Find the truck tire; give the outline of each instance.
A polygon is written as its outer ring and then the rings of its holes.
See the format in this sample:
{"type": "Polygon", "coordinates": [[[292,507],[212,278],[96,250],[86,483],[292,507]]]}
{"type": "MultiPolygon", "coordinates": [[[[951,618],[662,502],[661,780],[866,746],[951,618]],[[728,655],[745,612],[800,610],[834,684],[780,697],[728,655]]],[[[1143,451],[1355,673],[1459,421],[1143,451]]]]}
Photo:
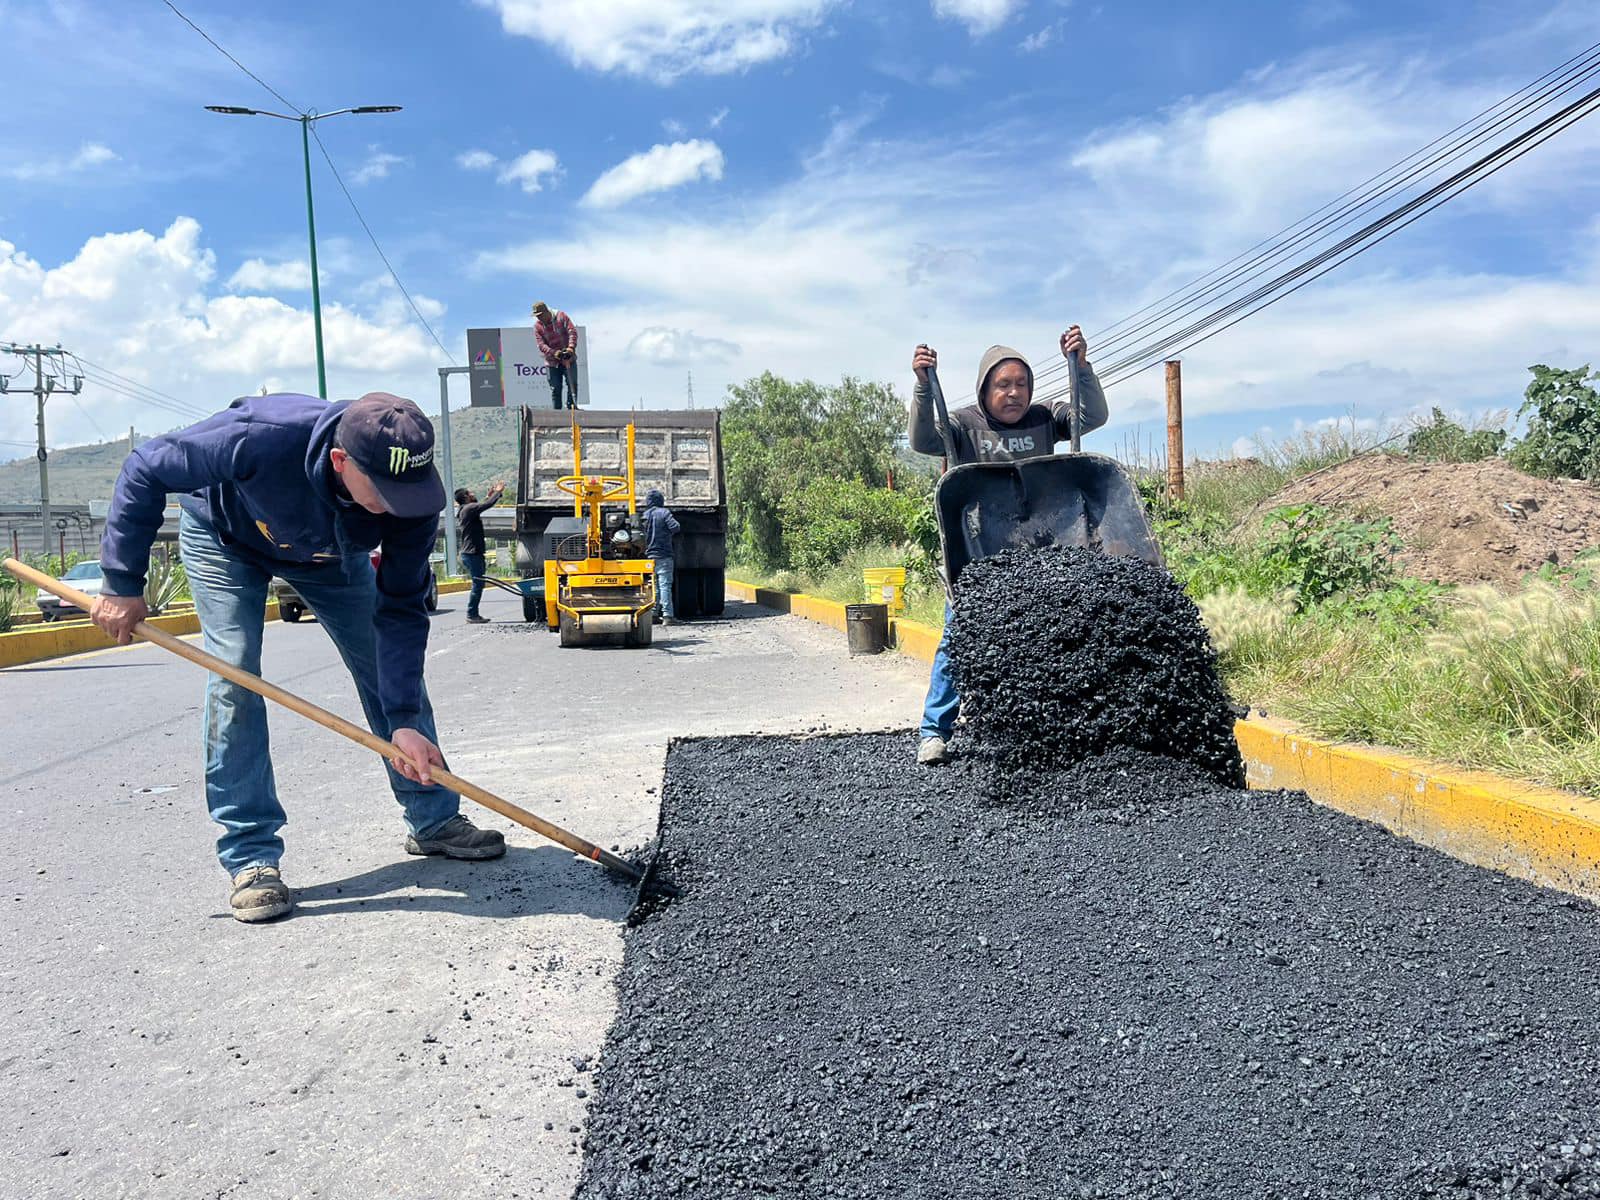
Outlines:
{"type": "Polygon", "coordinates": [[[580,635],[577,623],[570,613],[564,611],[559,614],[558,631],[560,648],[570,648],[578,645],[580,635]]]}
{"type": "Polygon", "coordinates": [[[675,575],[673,591],[675,615],[680,619],[689,620],[700,616],[699,570],[679,570],[675,575]]]}
{"type": "Polygon", "coordinates": [[[280,618],[284,621],[295,623],[299,622],[306,611],[300,603],[284,601],[280,604],[280,618]]]}

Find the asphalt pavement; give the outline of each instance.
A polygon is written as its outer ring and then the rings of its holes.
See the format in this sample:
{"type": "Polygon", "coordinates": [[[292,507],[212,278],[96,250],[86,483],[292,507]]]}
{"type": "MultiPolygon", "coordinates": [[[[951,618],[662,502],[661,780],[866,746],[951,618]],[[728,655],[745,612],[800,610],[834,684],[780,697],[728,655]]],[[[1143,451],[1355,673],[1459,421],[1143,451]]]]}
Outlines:
{"type": "MultiPolygon", "coordinates": [[[[475,821],[506,831],[512,849],[498,862],[471,865],[404,855],[404,830],[375,756],[285,711],[272,714],[275,772],[289,818],[284,873],[300,904],[290,919],[251,928],[232,921],[200,787],[200,671],[154,647],[138,646],[1,671],[9,850],[0,860],[0,1076],[0,1175],[9,1194],[30,1196],[567,1197],[573,1190],[592,1071],[613,1014],[629,890],[528,831],[466,803],[475,821]]],[[[521,624],[517,599],[490,594],[483,607],[495,624],[465,626],[463,596],[446,596],[430,641],[428,674],[446,754],[457,773],[607,846],[638,845],[654,831],[667,740],[679,735],[910,728],[918,714],[927,668],[894,655],[849,659],[842,636],[805,621],[730,601],[726,619],[658,631],[652,649],[559,649],[554,637],[521,624]]],[[[268,626],[263,673],[314,702],[359,719],[354,691],[327,638],[311,623],[268,626]]]]}

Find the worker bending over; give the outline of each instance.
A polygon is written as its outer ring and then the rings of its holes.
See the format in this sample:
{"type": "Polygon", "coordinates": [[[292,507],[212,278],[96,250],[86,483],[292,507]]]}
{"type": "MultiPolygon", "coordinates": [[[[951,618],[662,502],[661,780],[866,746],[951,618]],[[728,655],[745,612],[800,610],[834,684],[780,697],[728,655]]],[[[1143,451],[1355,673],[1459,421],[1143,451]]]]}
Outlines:
{"type": "MultiPolygon", "coordinates": [[[[444,490],[433,464],[434,430],[415,403],[382,392],[336,403],[300,394],[251,395],[190,428],[151,439],[128,456],[117,481],[102,541],[104,588],[92,607],[92,621],[123,645],[147,612],[143,594],[150,552],[170,495],[180,496],[180,549],[208,653],[259,675],[268,584],[274,575],[292,584],[332,640],[350,672],[372,732],[394,743],[404,756],[390,760],[387,777],[408,829],[406,852],[485,860],[505,853],[502,834],[478,829],[459,813],[459,796],[431,782],[430,767],[444,767],[423,675],[429,627],[426,596],[444,490]],[[374,570],[369,551],[382,546],[381,564],[374,570]]],[[[279,871],[285,813],[276,793],[264,698],[217,675],[208,677],[204,714],[205,792],[210,815],[225,830],[218,842],[219,860],[232,879],[231,912],[242,922],[264,921],[291,911],[294,900],[279,871]]]]}
{"type": "MultiPolygon", "coordinates": [[[[1001,462],[1053,454],[1056,442],[1072,440],[1071,404],[1062,400],[1050,406],[1033,403],[1034,372],[1025,358],[1013,348],[996,345],[985,352],[979,365],[975,404],[949,412],[950,430],[957,457],[946,468],[978,462],[1001,462]]],[[[947,604],[945,630],[934,657],[921,725],[917,762],[925,764],[944,763],[959,708],[959,697],[948,667],[948,632],[950,612],[947,604]]],[[[907,432],[912,449],[941,457],[947,453],[934,416],[928,371],[937,367],[937,353],[925,344],[916,347],[912,363],[916,378],[907,432]]],[[[1078,371],[1081,418],[1080,434],[1103,426],[1109,416],[1103,390],[1086,357],[1086,346],[1080,328],[1074,324],[1061,335],[1060,345],[1064,358],[1079,354],[1078,371]]]]}

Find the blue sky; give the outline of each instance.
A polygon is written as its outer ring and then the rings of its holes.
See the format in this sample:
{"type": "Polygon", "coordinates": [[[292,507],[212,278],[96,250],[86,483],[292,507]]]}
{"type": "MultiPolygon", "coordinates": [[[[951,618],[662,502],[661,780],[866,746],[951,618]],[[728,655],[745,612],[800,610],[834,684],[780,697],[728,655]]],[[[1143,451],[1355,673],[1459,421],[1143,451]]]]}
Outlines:
{"type": "MultiPolygon", "coordinates": [[[[253,5],[179,0],[178,7],[298,107],[403,104],[399,115],[333,118],[319,127],[329,151],[408,290],[458,362],[469,326],[525,323],[529,301],[544,297],[590,328],[593,391],[602,405],[678,406],[691,368],[700,404],[762,369],[832,381],[845,372],[907,385],[910,347],[935,344],[954,397],[988,343],[1010,342],[1045,362],[1064,322],[1094,332],[1280,228],[1600,38],[1600,10],[1590,3],[1063,3],[1058,0],[440,0],[253,5]]],[[[201,411],[262,387],[315,390],[298,134],[290,124],[206,113],[203,104],[280,105],[156,0],[0,0],[12,117],[0,131],[0,339],[55,342],[201,411]]],[[[1600,361],[1600,117],[1575,129],[1297,297],[1184,355],[1191,449],[1209,454],[1335,418],[1375,424],[1435,404],[1466,417],[1517,403],[1528,363],[1600,361]]],[[[380,388],[431,399],[445,356],[413,319],[313,146],[331,394],[380,388]]],[[[181,417],[89,384],[78,403],[51,401],[52,443],[172,427],[181,417]]],[[[1114,388],[1106,449],[1156,432],[1159,370],[1114,388]]],[[[32,437],[31,403],[0,401],[0,458],[32,437]]]]}

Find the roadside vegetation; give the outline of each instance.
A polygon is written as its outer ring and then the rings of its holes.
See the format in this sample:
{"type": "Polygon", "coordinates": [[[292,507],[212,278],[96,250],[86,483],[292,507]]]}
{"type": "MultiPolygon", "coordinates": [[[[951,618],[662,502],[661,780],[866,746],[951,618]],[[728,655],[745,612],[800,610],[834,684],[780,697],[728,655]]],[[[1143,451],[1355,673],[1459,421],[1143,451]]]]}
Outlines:
{"type": "MultiPolygon", "coordinates": [[[[1372,432],[1322,427],[1261,451],[1259,458],[1205,465],[1189,474],[1184,502],[1169,501],[1160,474],[1133,466],[1168,565],[1198,604],[1212,634],[1226,684],[1234,698],[1330,738],[1390,745],[1412,753],[1600,795],[1600,547],[1529,575],[1517,587],[1453,586],[1407,577],[1396,560],[1402,544],[1388,518],[1308,504],[1274,505],[1271,500],[1288,484],[1378,448],[1422,462],[1476,462],[1498,457],[1533,476],[1600,481],[1600,373],[1536,366],[1518,415],[1526,424],[1520,439],[1501,428],[1466,429],[1438,410],[1411,428],[1372,432]]],[[[846,380],[839,388],[789,383],[768,375],[737,388],[724,417],[732,530],[730,574],[745,581],[852,602],[865,600],[864,568],[904,566],[908,617],[938,626],[943,621],[937,534],[931,506],[934,469],[896,451],[904,408],[891,389],[846,380]]]]}

